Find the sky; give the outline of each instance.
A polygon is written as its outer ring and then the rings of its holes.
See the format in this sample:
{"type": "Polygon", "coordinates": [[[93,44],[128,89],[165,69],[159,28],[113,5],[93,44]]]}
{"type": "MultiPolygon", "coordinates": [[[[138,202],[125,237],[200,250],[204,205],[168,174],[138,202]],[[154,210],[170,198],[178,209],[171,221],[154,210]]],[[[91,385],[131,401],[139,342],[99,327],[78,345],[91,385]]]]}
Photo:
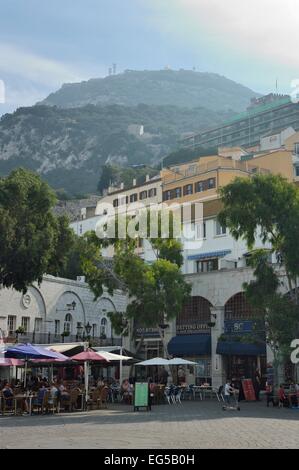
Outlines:
{"type": "Polygon", "coordinates": [[[276,92],[276,82],[280,93],[291,93],[291,82],[299,78],[299,55],[296,47],[299,42],[299,0],[70,0],[0,0],[0,115],[14,110],[18,107],[33,105],[61,87],[63,83],[75,82],[107,75],[112,63],[116,63],[118,73],[126,69],[149,70],[163,69],[166,65],[173,69],[185,68],[218,73],[247,86],[259,93],[276,92]]]}

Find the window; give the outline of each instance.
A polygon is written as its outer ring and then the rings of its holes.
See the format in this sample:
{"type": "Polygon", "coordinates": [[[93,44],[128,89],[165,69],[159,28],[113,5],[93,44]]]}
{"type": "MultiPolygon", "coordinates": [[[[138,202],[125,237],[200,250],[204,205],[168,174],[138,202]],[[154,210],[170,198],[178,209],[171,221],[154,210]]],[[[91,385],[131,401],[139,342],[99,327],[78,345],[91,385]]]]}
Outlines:
{"type": "Polygon", "coordinates": [[[97,337],[97,324],[93,324],[92,327],[92,337],[95,338],[97,337]]]}
{"type": "Polygon", "coordinates": [[[40,333],[42,330],[42,318],[35,318],[34,329],[34,330],[36,333],[40,333]]]}
{"type": "Polygon", "coordinates": [[[212,178],[208,180],[208,189],[212,189],[216,187],[216,179],[214,178],[212,178]]]}
{"type": "Polygon", "coordinates": [[[120,198],[119,201],[119,205],[121,206],[127,204],[128,200],[128,197],[124,196],[120,198]]]}
{"type": "Polygon", "coordinates": [[[167,191],[163,192],[163,201],[167,201],[171,199],[171,191],[167,191]]]}
{"type": "Polygon", "coordinates": [[[176,198],[180,198],[182,193],[182,192],[181,188],[175,188],[173,194],[174,192],[174,196],[172,197],[176,198]]]}
{"type": "Polygon", "coordinates": [[[138,194],[136,193],[131,195],[130,196],[130,203],[133,203],[138,201],[138,194]]]}
{"type": "Polygon", "coordinates": [[[83,227],[81,223],[80,225],[80,229],[79,230],[81,236],[83,232],[83,227]]]}
{"type": "Polygon", "coordinates": [[[184,186],[183,190],[183,194],[184,196],[188,195],[192,195],[193,193],[193,185],[191,184],[184,186]]]}
{"type": "Polygon", "coordinates": [[[204,191],[204,182],[197,182],[195,185],[195,192],[200,192],[204,191]]]}
{"type": "Polygon", "coordinates": [[[155,188],[153,188],[149,190],[148,193],[148,197],[151,198],[156,196],[157,194],[157,189],[155,188]]]}
{"type": "Polygon", "coordinates": [[[101,336],[106,336],[107,334],[107,319],[105,318],[104,317],[101,321],[101,327],[100,332],[101,336]]]}
{"type": "Polygon", "coordinates": [[[295,143],[294,146],[294,151],[295,155],[298,155],[299,157],[299,143],[295,143]]]}
{"type": "Polygon", "coordinates": [[[197,261],[197,273],[202,273],[216,271],[218,270],[218,258],[214,259],[200,261],[197,261]]]}
{"type": "Polygon", "coordinates": [[[295,176],[298,177],[299,177],[299,165],[296,165],[295,168],[295,176]]]}
{"type": "Polygon", "coordinates": [[[30,317],[22,317],[21,324],[22,328],[24,329],[25,333],[28,333],[29,332],[30,322],[30,317]]]}
{"type": "Polygon", "coordinates": [[[55,320],[55,336],[59,336],[60,334],[60,320],[55,320]]]}
{"type": "Polygon", "coordinates": [[[70,335],[72,331],[72,316],[71,314],[67,314],[65,317],[64,326],[64,332],[70,333],[68,334],[70,335]]]}
{"type": "Polygon", "coordinates": [[[115,208],[119,206],[119,200],[117,199],[116,198],[113,202],[113,207],[115,208]]]}
{"type": "Polygon", "coordinates": [[[148,196],[148,195],[147,191],[142,191],[139,195],[139,199],[142,200],[146,199],[148,196]]]}
{"type": "Polygon", "coordinates": [[[206,237],[206,222],[202,222],[204,223],[198,224],[196,226],[196,233],[197,239],[205,239],[206,237]]]}
{"type": "Polygon", "coordinates": [[[217,219],[216,224],[216,236],[219,236],[226,235],[227,231],[226,227],[221,226],[221,225],[217,219]]]}
{"type": "Polygon", "coordinates": [[[10,316],[9,314],[8,319],[7,327],[8,331],[8,335],[11,336],[15,333],[16,329],[16,316],[10,316]]]}

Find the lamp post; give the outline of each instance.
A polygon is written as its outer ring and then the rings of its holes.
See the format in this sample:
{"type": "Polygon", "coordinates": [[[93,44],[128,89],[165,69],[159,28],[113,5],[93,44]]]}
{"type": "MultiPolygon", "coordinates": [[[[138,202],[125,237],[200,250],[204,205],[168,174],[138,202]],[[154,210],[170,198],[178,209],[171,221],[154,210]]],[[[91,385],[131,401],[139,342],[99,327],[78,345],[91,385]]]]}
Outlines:
{"type": "MultiPolygon", "coordinates": [[[[122,357],[123,353],[123,337],[127,331],[129,324],[128,320],[124,317],[122,317],[122,323],[123,329],[121,333],[121,341],[120,354],[122,357]]],[[[122,383],[123,369],[123,363],[122,359],[120,359],[120,364],[119,377],[120,387],[122,383]]]]}

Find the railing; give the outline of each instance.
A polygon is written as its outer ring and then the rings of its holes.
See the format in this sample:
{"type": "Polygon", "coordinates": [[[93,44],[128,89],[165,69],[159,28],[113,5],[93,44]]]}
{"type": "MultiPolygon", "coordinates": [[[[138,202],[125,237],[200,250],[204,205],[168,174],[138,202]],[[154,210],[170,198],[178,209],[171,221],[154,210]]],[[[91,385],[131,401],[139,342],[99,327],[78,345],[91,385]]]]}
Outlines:
{"type": "MultiPolygon", "coordinates": [[[[50,333],[33,333],[21,334],[12,334],[4,338],[4,343],[25,343],[42,344],[65,343],[71,343],[80,341],[84,340],[76,335],[65,336],[57,335],[50,333]]],[[[102,338],[89,336],[91,337],[84,339],[90,340],[92,344],[97,347],[114,346],[121,346],[121,338],[102,338]]]]}

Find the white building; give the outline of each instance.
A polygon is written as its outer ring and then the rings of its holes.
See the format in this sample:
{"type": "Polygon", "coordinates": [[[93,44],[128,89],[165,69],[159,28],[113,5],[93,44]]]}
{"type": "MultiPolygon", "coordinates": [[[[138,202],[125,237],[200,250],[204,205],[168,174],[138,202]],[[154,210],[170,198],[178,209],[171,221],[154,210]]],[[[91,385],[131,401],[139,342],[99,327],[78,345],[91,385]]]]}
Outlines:
{"type": "Polygon", "coordinates": [[[89,334],[94,343],[102,346],[119,345],[121,340],[112,330],[108,313],[113,311],[124,312],[126,308],[126,297],[119,291],[112,297],[106,292],[95,302],[93,294],[86,283],[48,276],[44,276],[42,284],[29,287],[28,292],[24,295],[12,289],[0,289],[0,328],[6,342],[14,342],[16,338],[16,332],[21,326],[25,333],[19,336],[19,341],[28,342],[33,342],[41,344],[60,342],[72,342],[78,340],[78,332],[81,326],[90,326],[89,334]]]}

